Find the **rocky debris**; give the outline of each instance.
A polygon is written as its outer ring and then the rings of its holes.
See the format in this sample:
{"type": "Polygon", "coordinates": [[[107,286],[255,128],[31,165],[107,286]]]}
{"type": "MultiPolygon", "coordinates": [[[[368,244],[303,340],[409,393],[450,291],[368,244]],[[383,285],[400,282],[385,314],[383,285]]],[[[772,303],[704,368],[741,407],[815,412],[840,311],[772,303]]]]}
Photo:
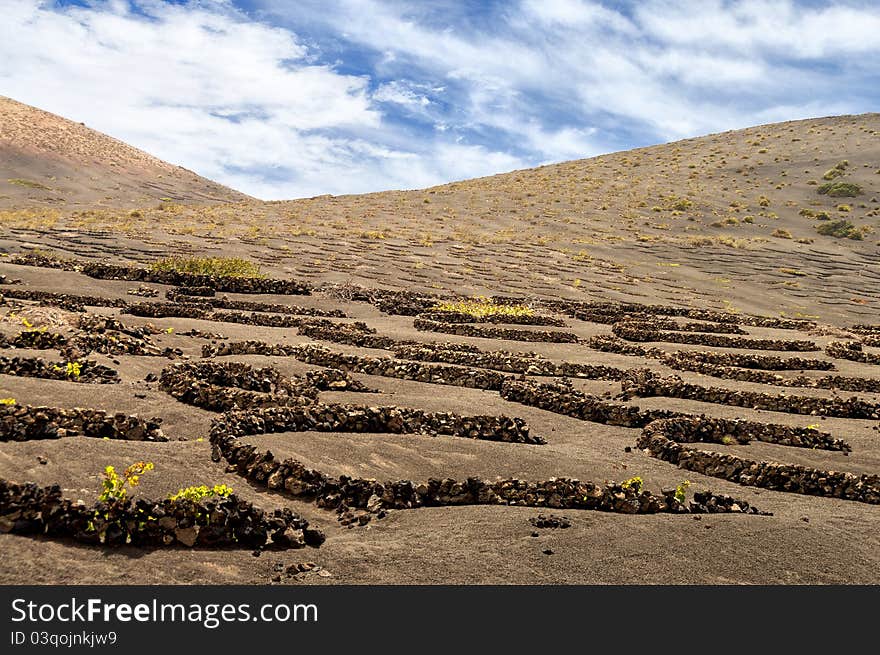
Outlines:
{"type": "Polygon", "coordinates": [[[310,295],[311,287],[306,283],[280,279],[201,275],[171,271],[162,271],[140,268],[89,262],[81,265],[81,272],[91,277],[100,279],[123,280],[192,287],[210,287],[220,292],[250,294],[297,295],[310,295]]]}
{"type": "Polygon", "coordinates": [[[761,350],[788,351],[815,351],[820,349],[814,342],[805,340],[793,340],[759,339],[717,334],[675,332],[657,329],[650,322],[639,322],[630,321],[613,323],[612,332],[617,336],[628,341],[647,342],[665,342],[689,344],[695,344],[719,347],[761,350]]]}
{"type": "Polygon", "coordinates": [[[834,363],[826,360],[812,359],[797,357],[781,357],[761,354],[702,351],[679,351],[670,353],[663,353],[662,358],[665,363],[670,366],[680,364],[704,364],[751,369],[770,370],[831,370],[835,368],[834,363]]]}
{"type": "MultiPolygon", "coordinates": [[[[347,476],[333,477],[307,467],[292,458],[280,462],[269,452],[259,452],[255,446],[238,443],[235,426],[225,425],[220,421],[212,428],[211,439],[220,456],[224,457],[234,471],[252,482],[303,500],[311,500],[321,507],[346,513],[372,505],[374,510],[407,509],[430,506],[453,506],[482,504],[593,510],[634,514],[700,512],[701,504],[685,505],[672,494],[660,495],[613,482],[601,485],[569,478],[558,478],[536,482],[508,478],[491,482],[475,478],[463,480],[432,478],[422,483],[404,480],[381,483],[373,479],[354,478],[347,476]]],[[[742,511],[742,506],[733,503],[728,507],[728,511],[742,511]]],[[[724,503],[715,503],[723,511],[724,503]]]]}
{"type": "Polygon", "coordinates": [[[7,261],[11,264],[39,267],[70,271],[74,271],[78,270],[78,261],[63,257],[45,255],[33,252],[25,252],[27,253],[12,254],[7,261]]]}
{"type": "Polygon", "coordinates": [[[658,419],[670,419],[669,430],[677,425],[694,426],[685,431],[681,429],[677,431],[681,441],[687,441],[683,434],[693,434],[695,440],[724,444],[731,443],[748,444],[752,439],[793,447],[816,448],[846,452],[850,452],[851,448],[846,442],[814,429],[742,420],[735,420],[693,415],[662,410],[641,410],[634,406],[607,402],[596,397],[573,389],[565,384],[539,384],[531,381],[509,380],[502,389],[501,396],[507,400],[532,406],[587,421],[626,427],[645,427],[658,419]]]}
{"type": "Polygon", "coordinates": [[[663,376],[648,369],[629,369],[621,382],[622,398],[659,396],[663,397],[678,398],[764,410],[800,414],[862,419],[880,419],[880,403],[864,400],[855,396],[847,398],[826,398],[765,393],[704,386],[685,382],[677,375],[663,376]]]}
{"type": "Polygon", "coordinates": [[[313,402],[317,399],[318,390],[303,380],[295,380],[284,376],[274,368],[268,367],[256,369],[246,364],[237,362],[185,362],[175,364],[163,370],[159,378],[159,387],[178,401],[212,411],[217,411],[313,402]]]}
{"type": "Polygon", "coordinates": [[[564,320],[556,317],[534,314],[530,315],[492,314],[484,316],[475,316],[471,314],[453,311],[432,309],[417,315],[422,319],[446,323],[485,323],[567,327],[564,320]]]}
{"type": "Polygon", "coordinates": [[[871,335],[880,336],[880,324],[858,324],[848,328],[852,332],[861,335],[871,335]]]}
{"type": "Polygon", "coordinates": [[[0,532],[27,535],[43,535],[53,538],[71,538],[84,543],[109,547],[128,545],[146,548],[177,546],[196,548],[232,547],[261,549],[267,546],[278,549],[301,548],[307,546],[319,547],[325,539],[323,533],[310,527],[308,521],[285,508],[267,512],[234,495],[219,499],[214,498],[197,503],[186,500],[167,500],[156,501],[140,498],[111,503],[98,502],[91,507],[64,499],[59,485],[40,487],[33,483],[18,484],[0,479],[0,532]]]}
{"type": "Polygon", "coordinates": [[[418,330],[444,333],[462,336],[519,341],[563,343],[577,343],[578,339],[577,335],[571,332],[538,330],[534,331],[456,323],[445,323],[417,317],[412,324],[418,330]]]}
{"type": "MultiPolygon", "coordinates": [[[[216,291],[212,286],[181,286],[166,291],[165,295],[167,300],[174,302],[181,302],[180,296],[196,296],[204,298],[215,297],[216,291]]],[[[184,297],[183,301],[187,300],[184,297]]]]}
{"type": "Polygon", "coordinates": [[[746,485],[794,493],[832,497],[874,504],[880,503],[880,476],[822,470],[800,465],[751,460],[730,454],[694,449],[680,444],[676,441],[690,436],[690,441],[705,441],[698,435],[689,435],[678,420],[669,419],[655,421],[645,427],[637,443],[638,447],[654,457],[675,464],[684,469],[746,485]]]}
{"type": "Polygon", "coordinates": [[[213,340],[224,340],[229,338],[222,334],[204,331],[193,328],[187,331],[178,333],[181,336],[188,336],[198,338],[213,340]]]}
{"type": "Polygon", "coordinates": [[[68,338],[64,335],[58,333],[54,333],[39,329],[22,331],[11,339],[0,333],[0,348],[16,348],[42,350],[55,349],[59,349],[65,346],[68,342],[68,338]]]}
{"type": "Polygon", "coordinates": [[[384,313],[395,315],[415,316],[435,306],[442,300],[456,298],[452,296],[442,296],[427,294],[411,291],[394,291],[364,287],[353,284],[324,283],[315,289],[324,293],[330,297],[345,301],[366,302],[371,304],[384,313]]]}
{"type": "Polygon", "coordinates": [[[694,497],[690,504],[691,513],[701,514],[706,513],[742,513],[772,516],[772,513],[761,511],[751,505],[746,501],[722,494],[714,494],[709,490],[701,492],[695,492],[694,497]]]}
{"type": "Polygon", "coordinates": [[[216,298],[214,289],[209,287],[181,287],[166,291],[166,299],[171,302],[197,302],[202,305],[220,309],[255,312],[323,317],[345,318],[346,314],[340,309],[324,310],[318,308],[276,303],[268,303],[230,299],[225,296],[216,298]]]}
{"type": "Polygon", "coordinates": [[[126,291],[128,295],[143,297],[153,298],[158,296],[159,294],[158,290],[144,285],[141,285],[135,288],[130,288],[126,291]]]}
{"type": "Polygon", "coordinates": [[[22,300],[34,301],[43,305],[56,306],[69,311],[78,312],[84,312],[86,306],[125,308],[128,304],[126,300],[94,296],[60,293],[22,288],[20,289],[4,289],[4,297],[22,300]]]}
{"type": "Polygon", "coordinates": [[[124,309],[123,313],[137,316],[154,318],[169,317],[185,318],[273,327],[297,327],[309,319],[286,315],[268,314],[258,312],[246,313],[234,311],[216,311],[208,304],[197,302],[186,303],[172,302],[162,303],[140,303],[131,305],[124,309]]]}
{"type": "Polygon", "coordinates": [[[146,356],[159,356],[174,358],[181,356],[183,352],[178,349],[160,348],[152,343],[151,336],[161,332],[151,325],[143,326],[127,326],[113,316],[85,314],[78,318],[78,327],[85,333],[74,336],[62,350],[61,354],[69,360],[73,360],[83,357],[92,352],[96,352],[111,356],[124,354],[146,356]]]}
{"type": "Polygon", "coordinates": [[[529,523],[536,528],[543,529],[547,528],[552,529],[564,529],[571,526],[571,522],[567,517],[561,516],[557,516],[552,514],[546,515],[540,514],[536,517],[529,518],[529,523]]]}
{"type": "Polygon", "coordinates": [[[727,445],[734,444],[744,445],[756,440],[786,446],[844,452],[852,452],[848,443],[829,434],[810,427],[801,427],[762,423],[740,419],[727,419],[703,416],[680,416],[663,419],[663,428],[668,438],[679,443],[703,442],[727,445]]]}
{"type": "Polygon", "coordinates": [[[0,373],[10,375],[86,383],[119,383],[120,381],[117,371],[89,360],[74,363],[78,365],[79,374],[75,373],[68,365],[72,362],[51,363],[42,358],[10,357],[0,356],[0,373]]]}
{"type": "Polygon", "coordinates": [[[607,380],[620,380],[623,374],[623,369],[606,366],[564,362],[558,363],[547,360],[534,353],[513,353],[504,351],[476,352],[471,350],[449,349],[442,345],[434,344],[420,344],[416,345],[393,346],[393,350],[396,358],[412,360],[449,363],[528,375],[562,377],[571,377],[607,380]]]}
{"type": "Polygon", "coordinates": [[[160,427],[162,418],[141,419],[137,416],[120,413],[113,414],[99,410],[78,408],[68,409],[40,406],[19,405],[0,405],[0,441],[23,441],[39,439],[54,439],[79,436],[136,441],[167,441],[160,427]]]}
{"type": "Polygon", "coordinates": [[[880,354],[877,354],[864,351],[862,343],[854,341],[847,342],[841,341],[833,341],[826,345],[825,351],[828,356],[840,359],[844,359],[869,364],[880,365],[880,354]]]}
{"type": "Polygon", "coordinates": [[[332,351],[316,344],[307,344],[298,346],[289,347],[289,354],[304,363],[339,369],[345,371],[421,382],[498,391],[509,377],[502,373],[478,368],[439,364],[403,361],[388,357],[379,357],[343,354],[332,351]]]}
{"type": "MultiPolygon", "coordinates": [[[[631,315],[620,317],[616,315],[619,320],[611,321],[612,324],[618,323],[639,328],[646,331],[663,331],[742,335],[749,334],[735,323],[679,322],[665,317],[656,317],[645,315],[638,317],[631,315]]],[[[607,315],[596,316],[602,320],[592,322],[599,322],[606,323],[607,315]]]]}
{"type": "Polygon", "coordinates": [[[22,284],[22,279],[12,279],[5,275],[0,275],[0,285],[15,285],[22,284]]]}
{"type": "Polygon", "coordinates": [[[531,435],[528,426],[523,419],[488,415],[462,416],[452,412],[428,412],[423,410],[392,406],[373,406],[316,402],[297,406],[277,406],[225,413],[212,424],[212,435],[231,434],[238,436],[269,433],[313,431],[329,432],[379,433],[439,435],[522,444],[541,445],[546,443],[544,439],[531,435]]]}
{"type": "Polygon", "coordinates": [[[637,407],[605,401],[595,396],[575,390],[569,385],[563,383],[541,384],[526,380],[507,379],[500,389],[501,397],[511,402],[516,402],[586,421],[625,427],[643,427],[655,419],[678,415],[666,410],[641,410],[637,407]]]}
{"type": "Polygon", "coordinates": [[[708,363],[685,351],[665,354],[660,360],[672,369],[692,371],[719,378],[758,383],[776,386],[844,390],[848,391],[880,393],[880,379],[858,377],[836,376],[809,377],[801,376],[787,378],[771,372],[708,363]]]}
{"type": "Polygon", "coordinates": [[[299,346],[287,344],[271,344],[256,340],[247,340],[217,344],[204,344],[202,347],[202,357],[206,358],[218,356],[224,356],[248,354],[254,354],[270,356],[294,356],[299,350],[299,346]]]}
{"type": "MultiPolygon", "coordinates": [[[[660,316],[673,316],[715,323],[729,323],[748,326],[807,331],[816,327],[816,323],[811,321],[760,316],[746,314],[723,312],[713,310],[633,303],[623,303],[603,301],[541,300],[538,304],[551,310],[586,321],[611,324],[623,321],[651,319],[660,316]]],[[[492,298],[497,302],[505,301],[518,303],[526,301],[518,298],[492,298]]]]}
{"type": "Polygon", "coordinates": [[[340,323],[327,320],[316,320],[302,323],[298,329],[298,334],[315,339],[348,345],[369,348],[388,349],[400,344],[411,343],[376,334],[376,330],[367,326],[365,322],[357,321],[350,323],[340,323]]]}

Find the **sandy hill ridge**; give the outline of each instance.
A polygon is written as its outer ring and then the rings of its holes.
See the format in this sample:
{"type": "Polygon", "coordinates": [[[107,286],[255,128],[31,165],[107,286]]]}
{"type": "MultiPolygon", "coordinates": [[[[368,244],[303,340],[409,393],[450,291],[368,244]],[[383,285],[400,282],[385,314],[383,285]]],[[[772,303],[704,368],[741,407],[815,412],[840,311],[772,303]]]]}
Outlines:
{"type": "Polygon", "coordinates": [[[120,141],[78,123],[4,97],[0,96],[0,207],[27,207],[36,204],[54,206],[96,206],[129,207],[164,198],[183,203],[206,203],[245,200],[248,196],[201,177],[183,168],[170,164],[120,141]]]}

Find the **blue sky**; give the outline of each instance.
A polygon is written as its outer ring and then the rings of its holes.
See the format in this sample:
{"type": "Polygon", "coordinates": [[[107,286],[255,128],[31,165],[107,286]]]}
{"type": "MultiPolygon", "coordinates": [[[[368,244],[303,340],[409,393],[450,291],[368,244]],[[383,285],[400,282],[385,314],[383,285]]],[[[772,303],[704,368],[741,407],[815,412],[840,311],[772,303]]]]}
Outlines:
{"type": "Polygon", "coordinates": [[[177,164],[261,198],[276,199],[420,187],[764,123],[816,116],[877,111],[880,83],[880,2],[769,0],[655,0],[608,2],[581,0],[522,0],[506,2],[327,0],[76,1],[0,0],[0,93],[80,121],[177,164]]]}

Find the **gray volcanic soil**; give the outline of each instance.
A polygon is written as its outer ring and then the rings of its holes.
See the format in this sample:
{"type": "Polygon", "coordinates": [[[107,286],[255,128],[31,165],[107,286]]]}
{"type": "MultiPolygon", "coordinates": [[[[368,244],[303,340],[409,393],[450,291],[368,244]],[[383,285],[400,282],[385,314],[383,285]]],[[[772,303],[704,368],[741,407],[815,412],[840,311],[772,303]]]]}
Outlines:
{"type": "MultiPolygon", "coordinates": [[[[167,444],[77,438],[0,444],[0,478],[62,485],[68,498],[95,500],[104,465],[121,467],[140,459],[154,461],[156,470],[145,475],[136,493],[157,498],[192,484],[228,483],[242,496],[265,508],[288,506],[325,531],[328,540],[318,549],[265,552],[258,559],[248,550],[106,549],[12,535],[1,535],[0,581],[7,583],[269,583],[276,567],[311,561],[331,575],[312,573],[283,579],[283,584],[397,583],[877,583],[880,579],[880,513],[875,505],[756,489],[685,471],[633,449],[639,430],[590,423],[502,400],[497,393],[363,375],[354,376],[382,393],[323,392],[322,400],[396,405],[469,414],[488,413],[522,417],[549,444],[537,446],[415,435],[325,433],[286,433],[246,438],[280,458],[293,457],[326,473],[421,481],[431,477],[517,477],[534,480],[563,475],[599,482],[641,476],[653,491],[690,479],[693,490],[709,489],[741,498],[774,515],[622,515],[588,511],[550,511],[567,516],[573,525],[566,529],[540,529],[536,538],[528,519],[549,511],[533,508],[482,506],[393,511],[363,527],[343,528],[334,513],[255,487],[211,460],[207,432],[213,413],[179,403],[143,378],[170,364],[166,358],[129,356],[110,358],[93,355],[89,358],[118,369],[123,383],[105,386],[0,375],[0,397],[13,397],[21,404],[95,408],[163,418],[167,444]]],[[[759,443],[729,449],[744,456],[856,472],[877,472],[880,456],[876,421],[826,419],[664,398],[636,399],[632,404],[802,426],[815,422],[853,446],[851,455],[759,443]]],[[[410,317],[386,316],[365,303],[342,303],[318,294],[308,297],[257,297],[261,300],[340,309],[395,338],[476,343],[486,349],[533,350],[553,359],[666,369],[655,361],[596,352],[583,345],[530,343],[465,338],[415,331],[410,317]]],[[[231,340],[256,339],[277,343],[307,343],[292,330],[173,318],[148,320],[125,315],[124,323],[174,327],[174,333],[153,337],[157,345],[179,347],[196,360],[204,340],[178,334],[192,327],[224,334],[231,340]]],[[[29,288],[133,299],[124,292],[137,284],[91,279],[75,273],[1,264],[0,274],[19,279],[29,288]]],[[[248,355],[228,358],[260,366],[272,365],[288,375],[314,368],[289,358],[248,355]]],[[[684,373],[683,378],[732,389],[780,389],[684,373]]],[[[813,338],[822,346],[831,337],[809,337],[792,331],[746,328],[753,337],[813,338]]],[[[878,367],[835,360],[842,375],[877,376],[878,367]]],[[[582,336],[609,332],[609,326],[570,320],[571,330],[582,336]]],[[[617,383],[576,380],[575,385],[595,392],[620,390],[617,383]]],[[[3,350],[2,354],[53,357],[52,351],[3,350]]],[[[374,355],[387,352],[326,344],[336,350],[374,355]]],[[[786,393],[831,396],[829,391],[792,389],[786,393]]],[[[8,318],[0,325],[8,335],[21,328],[8,318]]],[[[96,313],[116,313],[110,308],[89,308],[96,313]]],[[[676,344],[657,344],[672,351],[676,344]]]]}

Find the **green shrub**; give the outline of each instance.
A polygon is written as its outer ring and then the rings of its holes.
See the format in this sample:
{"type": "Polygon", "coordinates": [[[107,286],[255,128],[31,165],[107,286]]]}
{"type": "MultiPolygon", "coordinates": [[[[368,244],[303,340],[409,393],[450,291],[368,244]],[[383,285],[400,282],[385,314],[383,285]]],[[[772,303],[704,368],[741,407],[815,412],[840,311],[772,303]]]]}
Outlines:
{"type": "Polygon", "coordinates": [[[852,183],[841,182],[829,182],[822,185],[817,189],[818,194],[827,195],[831,197],[855,197],[863,193],[859,185],[852,183]]]}
{"type": "Polygon", "coordinates": [[[151,266],[151,270],[158,271],[172,271],[182,273],[228,277],[236,277],[259,278],[265,277],[260,271],[259,264],[240,258],[206,257],[169,257],[154,262],[151,266]]]}
{"type": "Polygon", "coordinates": [[[826,236],[830,236],[838,238],[847,238],[855,240],[863,240],[863,234],[854,224],[847,220],[838,220],[815,226],[818,233],[826,236]]]}

